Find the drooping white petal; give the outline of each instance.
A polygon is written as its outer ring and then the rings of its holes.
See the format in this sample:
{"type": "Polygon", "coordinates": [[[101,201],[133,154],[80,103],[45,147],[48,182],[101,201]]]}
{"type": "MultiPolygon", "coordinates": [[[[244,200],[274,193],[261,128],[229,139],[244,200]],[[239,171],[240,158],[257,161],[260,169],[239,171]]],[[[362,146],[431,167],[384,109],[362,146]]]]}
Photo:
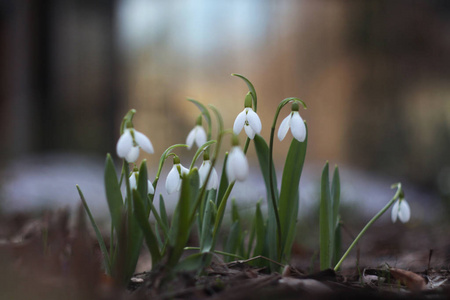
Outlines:
{"type": "Polygon", "coordinates": [[[278,138],[281,142],[284,139],[289,129],[289,122],[291,118],[291,114],[290,114],[285,118],[284,118],[280,125],[278,132],[278,138]]]}
{"type": "Polygon", "coordinates": [[[290,124],[291,132],[294,138],[298,140],[300,142],[304,142],[304,141],[306,137],[306,127],[303,120],[297,111],[294,111],[292,115],[292,120],[291,118],[290,124]]]}
{"type": "Polygon", "coordinates": [[[195,141],[197,146],[200,147],[204,144],[205,144],[207,140],[206,133],[203,127],[199,125],[197,125],[196,128],[195,141]]]}
{"type": "Polygon", "coordinates": [[[205,162],[204,160],[198,171],[199,174],[200,186],[203,186],[203,184],[206,179],[208,173],[211,166],[211,164],[210,160],[206,160],[205,162]]]}
{"type": "Polygon", "coordinates": [[[137,174],[136,172],[132,172],[129,179],[130,187],[131,190],[136,189],[137,189],[137,174]]]}
{"type": "Polygon", "coordinates": [[[395,223],[397,219],[399,212],[399,201],[396,201],[392,208],[391,215],[391,219],[393,223],[395,223]]]}
{"type": "Polygon", "coordinates": [[[250,139],[254,139],[255,135],[255,131],[253,130],[251,126],[247,125],[244,125],[244,129],[247,135],[250,139]]]}
{"type": "Polygon", "coordinates": [[[254,132],[259,134],[261,132],[262,126],[259,116],[254,112],[252,108],[247,108],[247,120],[250,126],[253,130],[254,132]]]}
{"type": "Polygon", "coordinates": [[[246,119],[246,113],[245,109],[240,113],[239,113],[235,120],[233,127],[233,130],[234,134],[238,135],[242,130],[244,126],[246,119]]]}
{"type": "Polygon", "coordinates": [[[149,179],[148,182],[148,194],[152,194],[153,195],[155,191],[152,183],[149,179]]]}
{"type": "Polygon", "coordinates": [[[234,146],[232,149],[228,158],[227,167],[227,173],[230,182],[236,180],[243,181],[247,178],[248,174],[248,163],[244,153],[239,146],[234,146]]]}
{"type": "Polygon", "coordinates": [[[147,136],[138,131],[134,130],[134,132],[135,140],[139,147],[140,147],[145,151],[150,154],[154,153],[154,150],[152,144],[147,136]]]}
{"type": "Polygon", "coordinates": [[[165,185],[167,193],[170,194],[174,192],[178,189],[181,182],[180,176],[177,167],[177,165],[174,165],[168,175],[166,181],[165,185]]]}
{"type": "Polygon", "coordinates": [[[116,147],[116,151],[118,156],[122,158],[126,158],[125,157],[129,152],[133,146],[133,142],[131,134],[129,131],[130,130],[125,130],[124,132],[119,139],[117,144],[116,147]]]}
{"type": "Polygon", "coordinates": [[[399,208],[398,217],[401,222],[404,223],[408,222],[410,218],[410,208],[408,203],[403,199],[404,200],[400,201],[399,208]]]}
{"type": "Polygon", "coordinates": [[[235,176],[232,162],[234,158],[235,153],[234,155],[233,148],[229,153],[226,165],[226,172],[228,180],[230,183],[234,181],[235,181],[235,176]]]}
{"type": "Polygon", "coordinates": [[[189,146],[186,148],[190,149],[193,146],[195,138],[196,131],[196,127],[194,127],[189,133],[186,140],[186,144],[189,146]]]}
{"type": "Polygon", "coordinates": [[[126,161],[129,162],[135,162],[139,156],[139,147],[131,147],[130,151],[129,151],[125,157],[126,161]]]}
{"type": "Polygon", "coordinates": [[[217,190],[219,182],[218,177],[218,176],[217,172],[215,168],[213,168],[206,188],[208,190],[215,189],[217,190]]]}
{"type": "Polygon", "coordinates": [[[180,164],[179,163],[180,169],[181,174],[189,174],[189,169],[180,164]]]}

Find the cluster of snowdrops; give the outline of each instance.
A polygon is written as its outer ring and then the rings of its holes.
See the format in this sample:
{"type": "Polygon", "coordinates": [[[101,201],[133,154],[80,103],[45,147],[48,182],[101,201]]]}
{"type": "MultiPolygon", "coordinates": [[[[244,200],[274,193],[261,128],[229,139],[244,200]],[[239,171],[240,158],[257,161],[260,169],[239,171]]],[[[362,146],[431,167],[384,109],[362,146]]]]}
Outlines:
{"type": "MultiPolygon", "coordinates": [[[[241,74],[231,74],[245,81],[249,89],[244,101],[244,110],[237,115],[232,129],[225,129],[221,114],[213,105],[206,106],[194,99],[187,99],[199,108],[200,113],[195,126],[188,135],[185,144],[172,145],[162,153],[156,175],[152,182],[148,177],[146,160],[137,165],[140,149],[150,153],[154,152],[152,144],[146,135],[135,129],[132,121],[136,110],[130,110],[123,119],[116,151],[118,156],[123,159],[121,172],[118,177],[111,155],[107,155],[104,175],[106,195],[111,219],[110,241],[107,246],[91,212],[81,189],[77,186],[80,197],[96,234],[102,253],[105,273],[126,284],[133,274],[144,242],[152,258],[152,268],[164,268],[170,274],[182,270],[202,270],[218,257],[226,261],[245,259],[257,266],[266,267],[268,271],[279,270],[289,262],[292,246],[295,238],[299,204],[299,183],[307,150],[308,128],[299,113],[300,107],[306,108],[306,104],[298,98],[285,98],[277,107],[272,125],[269,144],[260,135],[262,124],[257,112],[257,95],[253,84],[241,74]],[[250,228],[245,228],[235,202],[231,201],[231,226],[227,226],[228,236],[222,241],[221,227],[230,194],[236,181],[246,181],[249,171],[246,153],[251,142],[255,148],[266,189],[266,198],[257,202],[250,228]],[[281,122],[277,132],[278,140],[283,140],[290,129],[293,136],[282,173],[281,187],[278,187],[273,157],[274,137],[278,117],[283,107],[291,103],[291,111],[281,122]],[[165,188],[168,194],[179,193],[175,211],[169,217],[162,194],[155,200],[155,193],[164,164],[171,157],[173,164],[165,182],[165,188]],[[194,148],[194,143],[197,150],[188,169],[174,152],[179,147],[194,148]],[[220,177],[215,167],[225,136],[231,136],[231,148],[222,159],[223,167],[220,177]],[[188,245],[189,237],[194,226],[199,237],[199,245],[188,245]],[[238,136],[243,128],[247,137],[244,147],[240,147],[238,136]],[[217,124],[217,132],[213,138],[212,128],[213,116],[217,124]],[[195,164],[201,155],[204,159],[198,169],[195,164]],[[217,244],[224,244],[223,249],[217,249],[217,244]],[[159,206],[154,205],[154,201],[159,201],[159,206]],[[206,131],[202,122],[206,122],[206,131]]],[[[392,206],[392,220],[409,221],[410,211],[400,184],[395,184],[396,193],[383,209],[369,221],[345,253],[341,255],[339,204],[340,200],[340,186],[339,171],[336,166],[330,185],[328,161],[322,171],[320,198],[320,269],[333,268],[337,270],[361,236],[382,214],[392,206]]]]}

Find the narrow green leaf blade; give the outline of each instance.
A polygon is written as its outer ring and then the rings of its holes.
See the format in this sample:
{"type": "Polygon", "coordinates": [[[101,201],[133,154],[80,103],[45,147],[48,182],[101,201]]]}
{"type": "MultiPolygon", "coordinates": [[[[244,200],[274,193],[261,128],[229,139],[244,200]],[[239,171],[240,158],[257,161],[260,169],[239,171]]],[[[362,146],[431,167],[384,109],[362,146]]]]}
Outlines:
{"type": "Polygon", "coordinates": [[[161,255],[158,246],[158,242],[156,236],[152,230],[146,215],[145,210],[144,204],[139,192],[133,189],[133,202],[135,208],[134,211],[134,215],[137,222],[143,233],[145,240],[147,246],[151,254],[152,262],[152,266],[156,266],[156,265],[161,259],[161,255]]]}
{"type": "Polygon", "coordinates": [[[339,218],[340,195],[340,179],[339,170],[337,166],[336,166],[334,171],[332,184],[331,193],[332,197],[333,213],[333,229],[337,227],[338,226],[339,218]]]}
{"type": "Polygon", "coordinates": [[[198,109],[199,109],[206,120],[208,125],[209,130],[209,132],[212,126],[212,120],[210,114],[208,110],[203,104],[196,100],[188,98],[187,100],[191,102],[196,105],[198,109]]]}
{"type": "MultiPolygon", "coordinates": [[[[277,225],[275,213],[275,208],[273,204],[270,186],[269,161],[269,154],[270,156],[269,148],[265,140],[261,136],[257,134],[254,139],[254,143],[257,156],[262,175],[265,183],[268,208],[267,235],[267,247],[265,255],[274,260],[278,260],[277,239],[277,225]]],[[[273,179],[273,188],[275,192],[276,202],[277,204],[279,200],[279,194],[277,184],[277,178],[273,162],[271,168],[273,179]]]]}
{"type": "Polygon", "coordinates": [[[172,226],[176,225],[174,235],[175,239],[175,243],[169,254],[168,265],[170,267],[174,267],[178,262],[182,254],[188,240],[191,228],[190,217],[193,212],[191,211],[198,196],[199,190],[199,179],[198,170],[194,167],[189,174],[182,174],[182,183],[179,201],[178,201],[175,218],[172,226]]]}
{"type": "MultiPolygon", "coordinates": [[[[297,220],[299,203],[299,185],[305,159],[308,140],[308,133],[304,142],[300,142],[293,138],[287,155],[283,172],[279,202],[279,212],[281,227],[281,236],[282,254],[283,259],[288,260],[291,252],[293,238],[289,239],[288,235],[295,235],[296,224],[297,220]]],[[[308,129],[306,125],[307,133],[308,129]]]]}
{"type": "MultiPolygon", "coordinates": [[[[241,228],[240,223],[237,219],[237,221],[233,222],[225,246],[224,251],[228,253],[236,254],[238,247],[240,243],[241,235],[241,228]]],[[[224,258],[226,262],[228,262],[232,260],[232,258],[228,256],[224,258]]]]}
{"type": "Polygon", "coordinates": [[[221,178],[218,190],[217,197],[216,206],[218,207],[220,206],[220,202],[224,195],[229,185],[228,178],[226,174],[226,165],[228,157],[228,153],[226,153],[224,159],[221,175],[221,178]]]}
{"type": "Polygon", "coordinates": [[[321,180],[321,186],[320,209],[319,221],[320,239],[320,269],[323,270],[331,267],[331,242],[330,221],[329,217],[331,213],[330,201],[329,178],[328,161],[323,170],[321,180]]]}
{"type": "Polygon", "coordinates": [[[113,226],[115,227],[117,232],[121,229],[121,224],[123,205],[123,200],[119,184],[117,178],[116,171],[110,154],[107,154],[104,177],[106,196],[110,213],[113,226]]]}
{"type": "Polygon", "coordinates": [[[252,93],[254,102],[254,109],[256,112],[257,108],[257,96],[256,91],[252,83],[247,78],[240,74],[237,74],[233,73],[232,76],[235,76],[240,78],[244,80],[244,81],[247,85],[250,92],[252,93]]]}
{"type": "MultiPolygon", "coordinates": [[[[111,264],[108,251],[105,244],[104,240],[98,227],[96,224],[95,220],[92,215],[84,196],[79,186],[77,184],[76,186],[83,205],[87,213],[92,226],[95,232],[97,240],[99,244],[100,249],[103,256],[104,264],[106,271],[107,275],[112,275],[111,270],[111,264]]],[[[113,238],[112,236],[111,239],[113,238]]]]}
{"type": "Polygon", "coordinates": [[[148,177],[147,164],[145,159],[141,163],[139,170],[139,175],[137,185],[137,189],[139,193],[140,197],[143,201],[143,203],[144,207],[147,217],[148,217],[150,209],[149,204],[148,206],[148,201],[143,200],[147,200],[148,192],[148,177]]]}
{"type": "Polygon", "coordinates": [[[260,204],[258,201],[256,208],[255,218],[256,234],[256,244],[255,248],[253,252],[253,257],[260,256],[258,255],[263,255],[264,247],[266,243],[265,239],[266,235],[265,233],[266,229],[261,209],[260,204]]]}

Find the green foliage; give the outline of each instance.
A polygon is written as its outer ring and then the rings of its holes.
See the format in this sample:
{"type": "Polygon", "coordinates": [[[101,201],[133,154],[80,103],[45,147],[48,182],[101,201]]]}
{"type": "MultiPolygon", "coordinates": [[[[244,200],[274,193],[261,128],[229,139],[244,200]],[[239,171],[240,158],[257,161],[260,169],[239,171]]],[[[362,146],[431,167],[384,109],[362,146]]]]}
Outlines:
{"type": "MultiPolygon", "coordinates": [[[[279,113],[284,106],[293,102],[292,115],[297,114],[299,105],[307,106],[300,98],[291,97],[281,101],[276,110],[272,126],[269,144],[257,133],[253,140],[266,191],[267,210],[262,209],[262,199],[256,203],[255,209],[251,216],[244,215],[236,202],[232,199],[231,220],[226,238],[220,237],[229,197],[236,182],[229,182],[226,172],[228,157],[227,152],[222,158],[224,162],[218,186],[207,191],[207,184],[220,153],[223,137],[232,131],[224,128],[223,119],[218,109],[211,105],[207,106],[196,100],[188,98],[199,110],[207,125],[207,142],[200,146],[191,160],[189,171],[179,171],[181,186],[177,203],[171,217],[168,213],[163,195],[159,194],[159,211],[153,201],[162,170],[167,159],[172,156],[180,163],[178,156],[172,152],[187,145],[178,143],[169,147],[161,155],[155,178],[151,184],[148,177],[147,164],[144,159],[139,166],[123,160],[122,170],[119,179],[111,155],[107,154],[104,174],[105,190],[111,221],[111,241],[108,249],[81,190],[77,185],[81,200],[96,235],[103,257],[105,272],[117,281],[126,284],[133,274],[144,243],[150,253],[153,267],[160,265],[166,269],[167,274],[183,270],[202,270],[209,265],[214,254],[223,255],[226,262],[238,259],[248,259],[254,266],[267,267],[271,271],[278,270],[289,261],[296,234],[300,194],[299,185],[305,160],[308,141],[308,129],[306,125],[306,139],[296,131],[298,140],[292,139],[286,158],[282,174],[281,187],[277,186],[277,173],[273,162],[274,134],[279,113]],[[211,168],[200,186],[199,172],[195,166],[199,157],[205,151],[211,162],[211,168]],[[190,234],[194,225],[198,230],[199,246],[188,245],[190,234]],[[211,110],[217,121],[217,134],[213,140],[211,110]],[[130,181],[130,169],[138,173],[136,184],[130,181]],[[216,249],[219,240],[224,240],[224,251],[216,249]],[[183,258],[186,250],[195,252],[183,258]]],[[[341,246],[339,209],[340,199],[340,180],[337,166],[330,186],[327,162],[323,170],[321,181],[320,214],[320,269],[330,268],[334,263],[337,270],[353,245],[338,262],[341,246]]],[[[257,108],[257,95],[253,84],[243,75],[231,74],[242,79],[248,87],[247,102],[252,100],[255,113],[257,108]]],[[[125,115],[120,128],[121,135],[130,132],[125,128],[133,128],[132,118],[137,111],[131,110],[125,115]]],[[[137,139],[143,136],[132,136],[132,144],[128,143],[122,152],[127,152],[129,147],[139,147],[137,139]]],[[[401,186],[388,205],[392,205],[401,193],[401,186]]],[[[251,140],[247,138],[243,152],[246,153],[251,140]]]]}

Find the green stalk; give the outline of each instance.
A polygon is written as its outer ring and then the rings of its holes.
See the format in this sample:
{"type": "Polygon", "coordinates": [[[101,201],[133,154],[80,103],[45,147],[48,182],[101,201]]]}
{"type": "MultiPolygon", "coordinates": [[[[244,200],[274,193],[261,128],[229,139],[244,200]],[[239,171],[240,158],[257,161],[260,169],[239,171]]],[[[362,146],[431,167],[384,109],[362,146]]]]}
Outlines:
{"type": "Polygon", "coordinates": [[[337,271],[340,267],[342,263],[346,258],[350,252],[358,242],[359,240],[362,236],[374,222],[378,219],[395,203],[401,194],[402,192],[402,188],[400,183],[398,183],[397,186],[397,190],[394,196],[383,209],[378,212],[366,225],[361,231],[352,243],[339,261],[334,268],[334,271],[337,271]]]}

